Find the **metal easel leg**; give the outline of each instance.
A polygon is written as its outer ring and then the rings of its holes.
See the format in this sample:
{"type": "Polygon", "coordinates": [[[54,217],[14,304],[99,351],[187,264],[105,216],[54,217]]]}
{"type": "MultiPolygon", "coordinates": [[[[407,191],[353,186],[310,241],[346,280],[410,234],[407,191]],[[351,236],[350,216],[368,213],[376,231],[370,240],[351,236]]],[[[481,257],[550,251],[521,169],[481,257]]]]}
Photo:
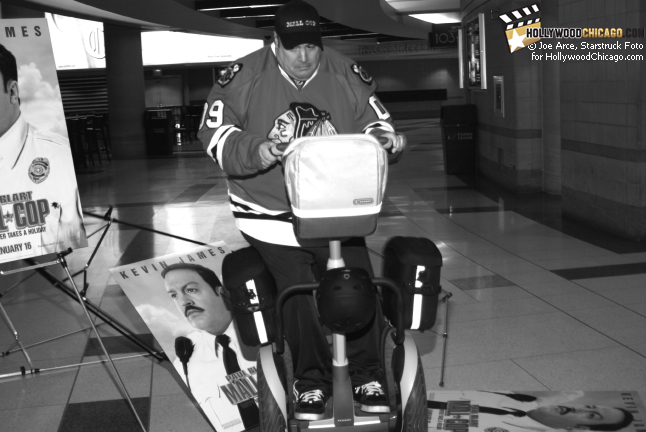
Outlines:
{"type": "MultiPolygon", "coordinates": [[[[17,343],[24,355],[29,365],[31,371],[35,370],[25,347],[21,341],[19,337],[18,333],[5,310],[1,302],[0,304],[0,310],[2,313],[5,320],[10,328],[15,340],[14,347],[17,343]]],[[[7,352],[3,352],[0,357],[4,357],[10,353],[12,346],[7,352]]]]}
{"type": "Polygon", "coordinates": [[[138,414],[123,382],[112,359],[106,349],[99,333],[93,321],[78,289],[71,275],[65,259],[65,254],[59,252],[58,257],[58,262],[64,269],[76,293],[80,304],[84,311],[102,349],[108,360],[113,373],[117,379],[120,389],[125,398],[142,431],[146,432],[146,429],[138,414]]]}
{"type": "Polygon", "coordinates": [[[444,374],[446,354],[446,347],[448,336],[448,316],[449,304],[448,300],[452,295],[453,293],[447,292],[443,299],[445,306],[445,326],[443,336],[444,341],[443,344],[443,348],[441,368],[441,374],[439,386],[442,387],[444,386],[444,374]]]}

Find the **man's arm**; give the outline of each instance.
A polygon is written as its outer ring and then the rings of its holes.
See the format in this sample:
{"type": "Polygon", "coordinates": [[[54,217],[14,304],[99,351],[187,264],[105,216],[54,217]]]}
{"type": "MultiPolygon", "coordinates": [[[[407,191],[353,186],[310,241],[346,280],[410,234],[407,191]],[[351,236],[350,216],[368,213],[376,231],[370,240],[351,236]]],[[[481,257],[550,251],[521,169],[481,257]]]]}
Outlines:
{"type": "Polygon", "coordinates": [[[230,79],[226,80],[220,79],[213,87],[205,104],[198,136],[207,152],[220,166],[229,175],[243,176],[253,174],[270,166],[275,162],[276,157],[268,153],[271,143],[265,138],[256,136],[243,130],[241,126],[248,108],[244,105],[249,98],[245,95],[250,86],[243,82],[244,76],[236,77],[237,72],[233,72],[236,64],[229,66],[230,79]]]}
{"type": "Polygon", "coordinates": [[[396,132],[393,124],[391,115],[378,98],[375,93],[377,86],[373,79],[359,65],[352,65],[350,68],[351,73],[345,74],[356,100],[355,112],[357,124],[362,128],[362,133],[372,134],[378,138],[385,138],[387,142],[382,145],[389,152],[389,160],[392,162],[394,158],[399,158],[401,154],[407,143],[405,135],[396,132]]]}
{"type": "Polygon", "coordinates": [[[383,106],[377,97],[373,93],[368,100],[368,106],[366,107],[364,115],[370,123],[364,129],[364,133],[368,133],[377,137],[381,141],[385,138],[386,142],[382,143],[383,147],[388,153],[388,157],[389,163],[395,163],[400,159],[407,144],[406,136],[404,134],[395,132],[395,130],[390,113],[383,106]],[[377,117],[378,121],[374,119],[373,114],[377,117]]]}

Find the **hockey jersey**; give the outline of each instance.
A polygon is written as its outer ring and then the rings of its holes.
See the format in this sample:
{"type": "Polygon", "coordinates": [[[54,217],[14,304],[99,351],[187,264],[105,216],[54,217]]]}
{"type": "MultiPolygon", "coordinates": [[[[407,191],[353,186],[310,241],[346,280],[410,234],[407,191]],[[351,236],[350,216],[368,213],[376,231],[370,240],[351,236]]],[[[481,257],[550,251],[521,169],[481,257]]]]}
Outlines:
{"type": "Polygon", "coordinates": [[[285,187],[282,166],[278,163],[264,170],[259,153],[260,144],[267,141],[286,143],[303,136],[360,133],[369,133],[376,128],[394,132],[390,115],[375,95],[376,83],[362,68],[350,59],[327,47],[322,51],[320,64],[313,76],[303,83],[298,83],[291,79],[279,65],[272,44],[234,62],[224,71],[208,96],[201,122],[199,136],[207,152],[227,174],[230,202],[237,226],[244,233],[264,242],[293,246],[301,244],[294,234],[291,219],[291,212],[285,187]]]}

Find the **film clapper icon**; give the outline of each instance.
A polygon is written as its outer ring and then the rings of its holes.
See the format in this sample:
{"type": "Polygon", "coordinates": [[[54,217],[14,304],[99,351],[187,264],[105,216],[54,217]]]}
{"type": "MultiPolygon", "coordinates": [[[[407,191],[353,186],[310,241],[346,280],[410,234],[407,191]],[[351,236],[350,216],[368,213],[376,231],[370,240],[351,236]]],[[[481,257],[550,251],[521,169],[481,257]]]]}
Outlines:
{"type": "Polygon", "coordinates": [[[510,51],[512,53],[528,46],[540,40],[540,38],[526,38],[525,36],[528,28],[541,28],[540,9],[540,3],[533,3],[535,4],[518,9],[500,14],[499,17],[503,24],[503,29],[506,35],[510,51]]]}

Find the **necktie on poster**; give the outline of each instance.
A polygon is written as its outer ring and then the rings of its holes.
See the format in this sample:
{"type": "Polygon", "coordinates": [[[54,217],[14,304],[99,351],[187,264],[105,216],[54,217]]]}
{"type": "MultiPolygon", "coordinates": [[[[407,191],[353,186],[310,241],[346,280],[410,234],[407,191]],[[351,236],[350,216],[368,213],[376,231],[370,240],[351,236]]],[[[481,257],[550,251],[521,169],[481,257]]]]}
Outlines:
{"type": "Polygon", "coordinates": [[[218,343],[222,348],[222,357],[230,384],[226,386],[222,386],[222,390],[229,398],[232,404],[236,404],[240,413],[245,429],[259,425],[259,411],[254,398],[257,397],[257,387],[253,377],[240,369],[235,351],[230,346],[230,338],[226,335],[218,335],[216,338],[216,353],[218,343]],[[240,397],[233,398],[234,394],[240,397]]]}

